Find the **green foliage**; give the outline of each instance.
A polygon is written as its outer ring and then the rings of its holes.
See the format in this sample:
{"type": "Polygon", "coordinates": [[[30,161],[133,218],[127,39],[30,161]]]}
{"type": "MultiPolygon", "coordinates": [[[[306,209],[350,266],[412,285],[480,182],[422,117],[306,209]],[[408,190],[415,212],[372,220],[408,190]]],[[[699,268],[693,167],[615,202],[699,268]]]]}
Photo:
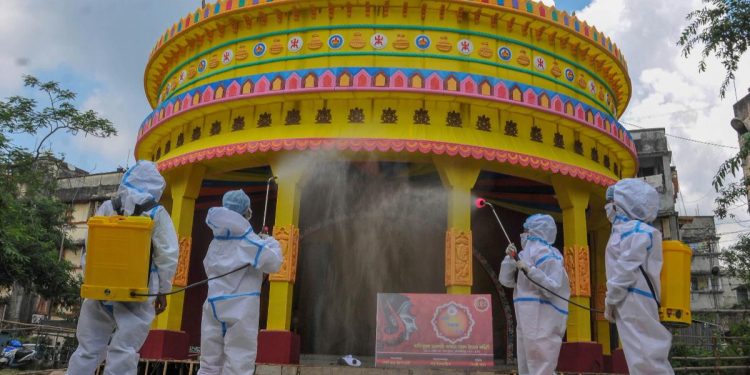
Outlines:
{"type": "Polygon", "coordinates": [[[739,278],[750,285],[750,236],[746,235],[742,235],[735,244],[725,249],[721,253],[721,260],[727,273],[731,276],[739,278]]]}
{"type": "Polygon", "coordinates": [[[55,198],[56,178],[61,162],[48,147],[47,142],[53,135],[60,133],[80,134],[104,137],[117,134],[113,124],[93,111],[80,111],[74,106],[75,93],[60,87],[57,82],[41,82],[32,76],[25,76],[24,81],[26,86],[37,90],[40,96],[46,99],[44,106],[31,98],[14,96],[0,102],[0,287],[10,287],[15,281],[28,289],[63,306],[69,305],[76,302],[80,281],[71,274],[72,264],[60,259],[60,249],[69,242],[65,235],[66,220],[68,212],[67,206],[55,198]],[[14,134],[30,134],[42,140],[31,150],[20,147],[10,140],[14,134]]]}
{"type": "Polygon", "coordinates": [[[726,72],[726,76],[720,88],[720,97],[725,97],[727,87],[735,77],[735,73],[738,69],[740,59],[747,50],[750,39],[750,0],[702,0],[706,4],[704,8],[690,12],[687,16],[687,20],[691,22],[683,31],[677,44],[683,48],[682,52],[685,57],[689,56],[695,47],[702,46],[701,59],[698,67],[700,72],[706,72],[706,59],[710,56],[716,56],[721,62],[726,72]]]}
{"type": "Polygon", "coordinates": [[[739,140],[740,146],[740,150],[736,155],[722,163],[714,177],[712,184],[714,188],[719,194],[715,201],[716,205],[715,212],[719,218],[734,217],[728,210],[741,206],[746,206],[747,202],[738,205],[736,202],[746,200],[750,183],[750,177],[746,177],[738,182],[727,182],[729,176],[736,177],[743,167],[744,163],[750,153],[750,133],[744,133],[739,140]]]}

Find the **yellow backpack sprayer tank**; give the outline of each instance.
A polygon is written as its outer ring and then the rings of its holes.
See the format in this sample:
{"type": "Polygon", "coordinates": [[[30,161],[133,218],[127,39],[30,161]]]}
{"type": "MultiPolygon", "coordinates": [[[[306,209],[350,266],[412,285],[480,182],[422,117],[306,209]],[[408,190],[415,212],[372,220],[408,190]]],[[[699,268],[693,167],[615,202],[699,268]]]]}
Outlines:
{"type": "Polygon", "coordinates": [[[140,216],[96,216],[89,219],[84,282],[81,288],[81,296],[85,298],[100,300],[132,302],[137,301],[144,301],[149,297],[143,296],[133,296],[132,293],[147,294],[148,288],[151,246],[151,237],[153,222],[150,217],[140,216]]]}
{"type": "Polygon", "coordinates": [[[692,252],[690,248],[682,242],[673,240],[669,241],[663,241],[663,263],[661,275],[661,305],[659,310],[660,320],[664,325],[674,327],[685,327],[690,325],[692,320],[690,306],[690,282],[691,262],[692,252]]]}

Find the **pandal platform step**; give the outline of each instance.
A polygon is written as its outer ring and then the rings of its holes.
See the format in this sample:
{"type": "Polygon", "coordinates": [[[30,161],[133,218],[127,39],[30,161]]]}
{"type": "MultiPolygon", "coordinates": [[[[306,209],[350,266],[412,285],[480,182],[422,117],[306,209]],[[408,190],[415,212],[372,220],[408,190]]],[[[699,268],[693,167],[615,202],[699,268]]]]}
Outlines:
{"type": "MultiPolygon", "coordinates": [[[[468,369],[430,368],[387,368],[365,367],[351,367],[329,364],[312,364],[287,365],[257,364],[255,375],[446,375],[450,374],[471,375],[516,375],[517,371],[497,368],[489,369],[468,369]]],[[[196,375],[199,368],[199,362],[194,360],[153,360],[141,359],[139,367],[138,375],[196,375]]],[[[23,375],[64,375],[64,370],[47,370],[34,372],[24,372],[23,375]]],[[[605,375],[590,373],[557,373],[561,375],[605,375]]],[[[103,375],[103,367],[97,371],[96,375],[103,375]]],[[[366,365],[369,361],[363,361],[366,365]]]]}

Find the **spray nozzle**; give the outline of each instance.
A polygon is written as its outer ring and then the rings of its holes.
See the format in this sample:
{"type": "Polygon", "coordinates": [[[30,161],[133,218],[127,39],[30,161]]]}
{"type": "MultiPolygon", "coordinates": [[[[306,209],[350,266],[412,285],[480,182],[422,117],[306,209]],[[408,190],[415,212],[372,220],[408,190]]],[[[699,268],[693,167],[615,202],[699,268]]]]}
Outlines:
{"type": "Polygon", "coordinates": [[[478,208],[483,208],[487,203],[485,199],[483,198],[477,198],[475,201],[475,206],[478,208]]]}

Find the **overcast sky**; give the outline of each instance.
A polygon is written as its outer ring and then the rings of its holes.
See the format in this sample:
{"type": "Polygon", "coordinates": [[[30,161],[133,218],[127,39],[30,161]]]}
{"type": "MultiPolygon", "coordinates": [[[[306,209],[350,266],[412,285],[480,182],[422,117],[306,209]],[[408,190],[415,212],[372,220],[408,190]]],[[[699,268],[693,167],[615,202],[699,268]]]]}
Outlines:
{"type": "MultiPolygon", "coordinates": [[[[132,151],[138,126],[150,111],[143,90],[143,69],[154,42],[168,26],[200,5],[200,0],[108,0],[76,0],[56,1],[34,0],[4,0],[0,16],[0,94],[0,98],[28,93],[22,89],[21,74],[33,74],[43,80],[55,80],[78,92],[81,106],[93,109],[114,122],[119,132],[118,137],[104,141],[90,138],[59,137],[54,139],[54,150],[64,153],[68,161],[89,171],[99,172],[132,163],[132,151]]],[[[685,14],[701,5],[701,0],[556,0],[557,7],[575,12],[581,18],[596,26],[616,42],[627,58],[633,85],[633,99],[621,120],[644,127],[663,127],[671,134],[736,147],[736,135],[729,125],[735,100],[735,88],[731,86],[726,99],[721,100],[717,93],[724,74],[718,61],[709,60],[709,72],[698,74],[696,57],[684,59],[675,43],[685,23],[685,14]]],[[[679,174],[682,199],[677,202],[681,213],[711,215],[715,196],[711,186],[711,179],[719,164],[737,150],[710,146],[669,138],[673,159],[679,174]]],[[[740,223],[719,222],[718,233],[750,230],[745,206],[734,209],[740,223]]],[[[750,68],[738,72],[736,83],[738,98],[745,96],[750,86],[750,68]]],[[[721,246],[728,245],[736,234],[722,236],[721,246]]],[[[746,57],[740,67],[750,67],[750,58],[746,57]]]]}

